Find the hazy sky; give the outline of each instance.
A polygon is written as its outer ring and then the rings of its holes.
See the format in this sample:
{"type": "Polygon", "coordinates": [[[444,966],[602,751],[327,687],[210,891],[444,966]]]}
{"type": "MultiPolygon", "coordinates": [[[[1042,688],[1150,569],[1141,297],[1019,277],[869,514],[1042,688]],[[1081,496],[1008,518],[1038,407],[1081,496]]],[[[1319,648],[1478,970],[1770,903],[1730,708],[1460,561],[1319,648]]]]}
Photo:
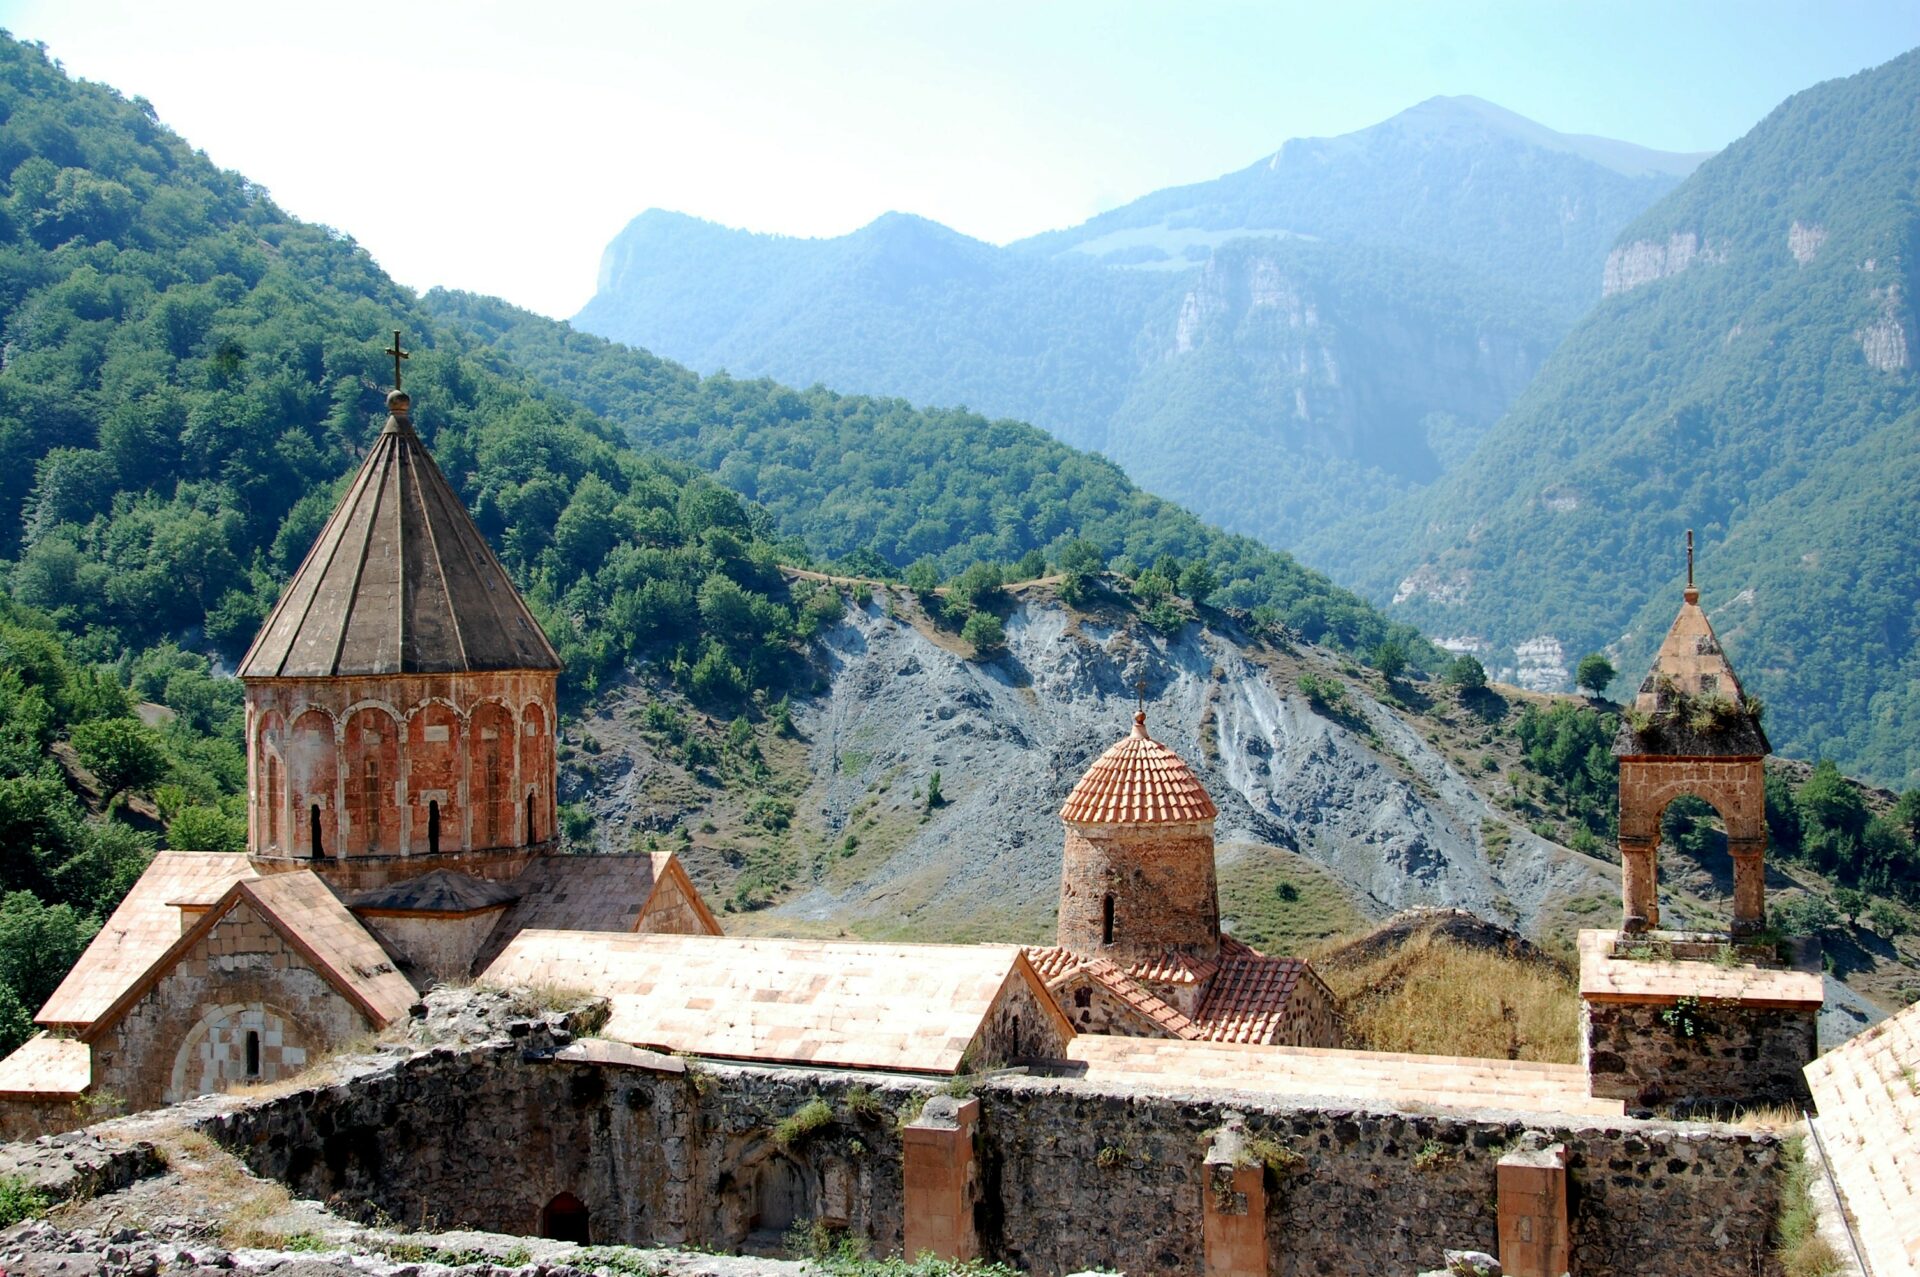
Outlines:
{"type": "Polygon", "coordinates": [[[919,3],[590,3],[225,0],[0,0],[0,26],[45,44],[71,73],[150,99],[163,119],[222,166],[243,171],[293,214],[348,231],[405,285],[473,288],[564,318],[590,297],[600,250],[632,215],[656,205],[751,229],[801,235],[844,234],[892,208],[919,213],[996,243],[1072,222],[1151,190],[1244,167],[1291,137],[1350,132],[1435,94],[1474,93],[1562,131],[1603,134],[1670,150],[1723,147],[1794,90],[1882,62],[1920,43],[1920,3],[1910,0],[1508,2],[1246,4],[923,0],[919,3]]]}

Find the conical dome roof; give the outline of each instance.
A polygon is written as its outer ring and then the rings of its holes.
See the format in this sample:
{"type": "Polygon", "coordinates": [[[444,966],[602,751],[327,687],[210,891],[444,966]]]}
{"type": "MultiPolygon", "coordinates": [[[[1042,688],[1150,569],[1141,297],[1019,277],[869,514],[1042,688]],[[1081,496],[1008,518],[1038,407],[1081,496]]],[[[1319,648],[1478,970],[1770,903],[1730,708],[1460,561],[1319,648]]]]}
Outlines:
{"type": "Polygon", "coordinates": [[[411,427],[409,398],[398,390],[389,396],[390,417],[359,472],[240,665],[242,678],[288,678],[561,669],[561,661],[467,511],[411,427]]]}
{"type": "Polygon", "coordinates": [[[1212,820],[1218,811],[1203,785],[1178,754],[1146,734],[1144,713],[1137,713],[1132,733],[1111,746],[1092,764],[1066,800],[1060,814],[1063,821],[1076,824],[1153,824],[1212,820]]]}
{"type": "Polygon", "coordinates": [[[1616,755],[1749,756],[1769,754],[1771,748],[1759,719],[1749,707],[1740,684],[1704,610],[1699,605],[1699,589],[1689,582],[1679,611],[1635,697],[1634,708],[1646,725],[1637,729],[1631,717],[1624,715],[1612,749],[1616,755]]]}

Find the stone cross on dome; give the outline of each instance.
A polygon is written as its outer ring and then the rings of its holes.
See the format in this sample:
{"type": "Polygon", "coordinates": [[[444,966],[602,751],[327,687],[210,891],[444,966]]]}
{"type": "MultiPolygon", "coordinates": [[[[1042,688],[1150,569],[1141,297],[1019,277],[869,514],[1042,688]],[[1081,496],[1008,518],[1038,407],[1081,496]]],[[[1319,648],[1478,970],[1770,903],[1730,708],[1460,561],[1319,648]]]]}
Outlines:
{"type": "Polygon", "coordinates": [[[1694,575],[1694,533],[1692,529],[1688,529],[1686,535],[1686,551],[1687,579],[1684,596],[1689,603],[1698,603],[1698,590],[1695,584],[1694,575]]]}
{"type": "Polygon", "coordinates": [[[397,393],[402,390],[402,362],[410,357],[410,352],[405,351],[401,345],[401,330],[393,330],[393,344],[383,352],[393,357],[395,370],[394,383],[394,389],[397,393]]]}

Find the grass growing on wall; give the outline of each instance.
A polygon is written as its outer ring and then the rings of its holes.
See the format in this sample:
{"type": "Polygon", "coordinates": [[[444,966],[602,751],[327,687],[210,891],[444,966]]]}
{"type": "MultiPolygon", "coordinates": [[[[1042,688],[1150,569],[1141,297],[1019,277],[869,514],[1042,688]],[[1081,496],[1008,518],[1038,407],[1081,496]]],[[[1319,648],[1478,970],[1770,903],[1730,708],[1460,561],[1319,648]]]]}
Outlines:
{"type": "Polygon", "coordinates": [[[1786,1277],[1829,1277],[1842,1271],[1843,1265],[1839,1254],[1818,1231],[1818,1216],[1812,1195],[1812,1186],[1817,1170],[1807,1155],[1805,1136],[1793,1135],[1783,1142],[1785,1176],[1782,1185],[1780,1212],[1776,1225],[1779,1258],[1786,1277]]]}
{"type": "Polygon", "coordinates": [[[1340,998],[1346,1015],[1346,1046],[1358,1049],[1571,1063],[1579,1056],[1577,983],[1572,972],[1553,962],[1473,949],[1441,937],[1416,935],[1400,948],[1375,957],[1344,960],[1336,947],[1314,958],[1315,967],[1340,998]]]}

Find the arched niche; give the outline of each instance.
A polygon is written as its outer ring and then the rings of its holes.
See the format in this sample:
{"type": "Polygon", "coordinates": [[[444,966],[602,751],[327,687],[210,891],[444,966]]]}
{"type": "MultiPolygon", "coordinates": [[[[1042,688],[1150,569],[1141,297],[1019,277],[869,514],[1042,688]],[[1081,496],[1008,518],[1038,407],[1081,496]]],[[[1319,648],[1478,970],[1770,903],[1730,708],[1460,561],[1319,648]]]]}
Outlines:
{"type": "Polygon", "coordinates": [[[346,855],[397,855],[400,849],[401,823],[397,792],[400,772],[399,721],[383,706],[363,706],[353,711],[346,721],[342,744],[345,766],[346,855]]]}
{"type": "Polygon", "coordinates": [[[286,764],[290,797],[289,849],[297,855],[315,858],[340,855],[338,823],[335,818],[338,756],[334,719],[323,710],[310,706],[295,717],[287,732],[286,764]],[[313,836],[317,827],[321,839],[316,847],[313,836]]]}
{"type": "Polygon", "coordinates": [[[475,705],[469,717],[468,788],[471,819],[468,845],[476,849],[513,846],[517,843],[521,796],[518,792],[515,743],[516,719],[509,707],[491,699],[475,705]]]}
{"type": "Polygon", "coordinates": [[[316,1044],[291,1014],[265,1003],[236,1003],[219,1006],[207,1012],[189,1029],[176,1050],[165,1099],[173,1104],[199,1095],[226,1091],[239,1084],[275,1081],[304,1069],[316,1044]]]}
{"type": "Polygon", "coordinates": [[[460,715],[447,703],[435,699],[415,708],[408,720],[406,762],[410,853],[418,855],[433,854],[432,832],[437,813],[439,852],[462,851],[462,834],[465,828],[461,790],[466,730],[460,715]]]}

